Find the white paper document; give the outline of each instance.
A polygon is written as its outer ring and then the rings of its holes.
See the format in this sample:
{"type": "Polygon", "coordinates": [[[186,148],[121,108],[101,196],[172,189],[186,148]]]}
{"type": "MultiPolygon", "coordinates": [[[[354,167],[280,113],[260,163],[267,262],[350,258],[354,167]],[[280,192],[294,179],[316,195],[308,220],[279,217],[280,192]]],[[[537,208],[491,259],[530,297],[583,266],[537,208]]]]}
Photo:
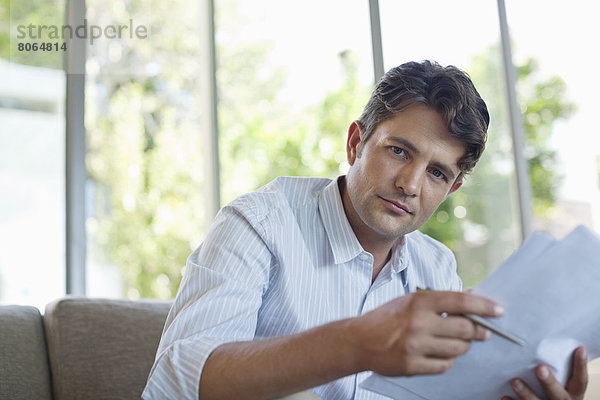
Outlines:
{"type": "Polygon", "coordinates": [[[600,357],[600,240],[585,227],[579,227],[559,242],[544,233],[535,233],[500,267],[473,290],[474,294],[491,299],[503,305],[505,309],[504,317],[489,320],[496,325],[524,339],[527,346],[521,347],[495,334],[486,342],[474,342],[468,353],[458,358],[455,366],[444,374],[409,377],[385,377],[375,374],[366,379],[362,387],[396,399],[411,400],[460,399],[464,400],[499,399],[504,395],[515,396],[509,384],[510,379],[517,377],[524,379],[539,394],[543,393],[534,373],[534,368],[541,363],[547,364],[558,379],[564,384],[568,377],[573,351],[580,345],[585,345],[589,360],[600,357]]]}

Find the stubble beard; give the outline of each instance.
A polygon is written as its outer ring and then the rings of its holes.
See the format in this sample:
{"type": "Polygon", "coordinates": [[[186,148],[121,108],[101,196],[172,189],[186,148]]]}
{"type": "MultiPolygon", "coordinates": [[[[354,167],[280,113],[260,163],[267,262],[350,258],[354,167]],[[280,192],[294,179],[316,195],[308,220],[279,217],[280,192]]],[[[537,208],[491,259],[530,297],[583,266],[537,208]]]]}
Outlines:
{"type": "Polygon", "coordinates": [[[374,196],[370,204],[365,204],[362,208],[360,213],[358,213],[363,222],[368,228],[376,233],[382,240],[391,241],[395,240],[419,228],[418,226],[414,226],[414,220],[415,216],[411,213],[402,216],[395,214],[391,211],[387,210],[382,204],[376,204],[384,201],[376,196],[374,196]]]}

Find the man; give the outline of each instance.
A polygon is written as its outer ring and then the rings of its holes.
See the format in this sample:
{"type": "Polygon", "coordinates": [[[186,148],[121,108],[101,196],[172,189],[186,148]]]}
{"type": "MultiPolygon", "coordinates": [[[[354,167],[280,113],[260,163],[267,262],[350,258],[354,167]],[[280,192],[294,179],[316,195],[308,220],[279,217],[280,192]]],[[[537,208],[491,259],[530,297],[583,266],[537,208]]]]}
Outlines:
{"type": "MultiPolygon", "coordinates": [[[[253,193],[242,196],[221,210],[202,245],[190,256],[179,292],[166,322],[157,356],[143,398],[260,399],[275,398],[307,389],[324,399],[379,399],[383,397],[359,387],[370,371],[392,376],[441,373],[452,367],[457,357],[469,350],[471,340],[486,340],[491,333],[459,315],[467,312],[494,318],[502,315],[502,306],[482,298],[458,292],[462,287],[451,250],[418,231],[445,198],[461,186],[463,176],[475,166],[484,148],[489,118],[487,109],[466,73],[428,61],[420,63],[407,63],[389,71],[378,84],[360,119],[349,126],[346,144],[349,172],[335,181],[313,178],[279,178],[253,193]]],[[[561,387],[544,366],[538,367],[538,375],[549,398],[582,398],[587,377],[584,349],[577,349],[568,388],[561,387]]],[[[521,399],[538,398],[518,379],[513,386],[521,399]]]]}

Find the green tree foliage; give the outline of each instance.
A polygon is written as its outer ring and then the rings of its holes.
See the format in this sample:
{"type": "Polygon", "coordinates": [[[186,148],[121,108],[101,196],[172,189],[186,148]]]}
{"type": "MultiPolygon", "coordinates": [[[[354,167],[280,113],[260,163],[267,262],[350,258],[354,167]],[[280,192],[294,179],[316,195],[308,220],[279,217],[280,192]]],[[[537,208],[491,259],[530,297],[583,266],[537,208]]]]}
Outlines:
{"type": "Polygon", "coordinates": [[[359,117],[370,95],[371,88],[360,84],[358,78],[358,61],[355,54],[351,51],[345,51],[339,54],[341,71],[343,79],[342,86],[336,91],[328,92],[320,105],[308,111],[317,118],[317,145],[313,151],[325,166],[326,173],[320,176],[333,177],[340,172],[340,164],[346,163],[345,141],[350,123],[359,117]]]}
{"type": "Polygon", "coordinates": [[[340,165],[345,159],[344,140],[349,123],[358,117],[368,97],[368,89],[358,84],[358,64],[354,54],[347,52],[340,54],[342,85],[338,90],[327,93],[319,104],[298,110],[282,102],[277,95],[283,86],[284,78],[281,70],[268,70],[263,64],[269,44],[264,42],[262,45],[240,46],[221,44],[218,49],[220,69],[218,73],[219,93],[220,152],[223,201],[228,202],[236,196],[254,189],[281,175],[334,177],[339,175],[340,165]]]}
{"type": "Polygon", "coordinates": [[[566,98],[566,85],[560,77],[554,76],[544,79],[539,76],[539,67],[537,61],[533,59],[528,59],[517,67],[519,83],[519,100],[523,114],[526,142],[525,154],[527,159],[530,172],[530,181],[532,188],[534,215],[539,218],[544,218],[555,203],[556,194],[562,179],[556,168],[556,152],[548,147],[548,143],[551,136],[553,127],[556,121],[570,117],[575,109],[575,105],[566,98]]]}
{"type": "Polygon", "coordinates": [[[192,36],[196,31],[195,15],[186,2],[130,1],[107,10],[101,3],[89,0],[88,11],[96,20],[125,24],[130,17],[144,16],[152,31],[151,41],[138,41],[133,49],[123,43],[122,59],[107,63],[103,47],[92,49],[89,59],[100,68],[102,74],[88,76],[86,99],[86,124],[88,135],[88,149],[87,160],[89,177],[93,185],[93,217],[88,220],[88,231],[92,237],[90,251],[93,259],[108,264],[116,264],[123,273],[125,294],[132,296],[169,298],[176,293],[186,258],[199,242],[207,219],[204,214],[202,190],[203,182],[201,137],[197,128],[200,86],[194,67],[199,56],[197,43],[192,36]],[[177,24],[164,24],[163,15],[169,15],[177,24]],[[146,15],[149,9],[153,10],[151,16],[146,15]]]}

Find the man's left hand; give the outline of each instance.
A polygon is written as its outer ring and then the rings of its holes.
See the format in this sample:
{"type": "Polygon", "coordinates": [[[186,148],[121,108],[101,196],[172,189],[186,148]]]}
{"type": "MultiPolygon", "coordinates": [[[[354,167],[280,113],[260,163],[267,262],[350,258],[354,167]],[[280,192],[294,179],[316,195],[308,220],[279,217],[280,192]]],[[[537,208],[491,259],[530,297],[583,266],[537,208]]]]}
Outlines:
{"type": "MultiPolygon", "coordinates": [[[[545,393],[545,398],[552,400],[583,400],[588,381],[587,362],[587,357],[584,347],[578,347],[573,354],[573,360],[572,373],[565,387],[560,384],[552,374],[547,366],[543,365],[536,367],[535,373],[545,393]]],[[[530,387],[521,379],[517,378],[510,381],[512,387],[520,400],[538,400],[540,399],[530,387]]],[[[511,400],[511,397],[503,397],[503,400],[511,400]]]]}

